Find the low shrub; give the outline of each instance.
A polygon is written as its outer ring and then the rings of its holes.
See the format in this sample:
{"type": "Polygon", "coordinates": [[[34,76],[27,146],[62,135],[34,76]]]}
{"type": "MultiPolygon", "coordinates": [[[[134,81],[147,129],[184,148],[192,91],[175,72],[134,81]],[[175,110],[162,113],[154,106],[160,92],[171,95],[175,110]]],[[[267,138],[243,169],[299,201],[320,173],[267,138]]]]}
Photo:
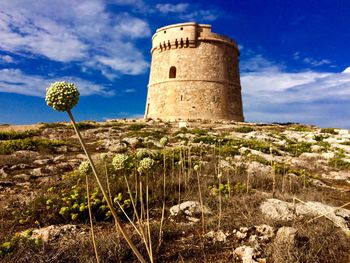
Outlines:
{"type": "Polygon", "coordinates": [[[52,123],[39,123],[41,124],[40,129],[53,128],[51,129],[56,128],[66,128],[69,126],[65,125],[67,124],[56,122],[52,123]]]}
{"type": "Polygon", "coordinates": [[[139,131],[144,128],[148,126],[147,125],[142,123],[135,123],[137,124],[132,124],[127,127],[127,130],[132,131],[139,131]]]}
{"type": "Polygon", "coordinates": [[[40,135],[40,131],[38,130],[30,130],[21,132],[9,131],[0,131],[0,140],[12,140],[19,139],[32,138],[32,137],[40,135]]]}
{"type": "Polygon", "coordinates": [[[242,133],[248,133],[254,131],[255,131],[255,129],[249,126],[238,126],[240,127],[236,127],[232,130],[235,132],[242,133]]]}
{"type": "Polygon", "coordinates": [[[67,143],[63,141],[59,140],[39,139],[26,138],[24,139],[8,140],[4,141],[0,141],[0,154],[10,154],[16,151],[23,150],[41,151],[44,150],[52,150],[56,147],[60,146],[67,145],[67,143]]]}
{"type": "Polygon", "coordinates": [[[323,128],[319,131],[322,133],[326,133],[334,135],[336,135],[339,133],[333,128],[323,128]]]}

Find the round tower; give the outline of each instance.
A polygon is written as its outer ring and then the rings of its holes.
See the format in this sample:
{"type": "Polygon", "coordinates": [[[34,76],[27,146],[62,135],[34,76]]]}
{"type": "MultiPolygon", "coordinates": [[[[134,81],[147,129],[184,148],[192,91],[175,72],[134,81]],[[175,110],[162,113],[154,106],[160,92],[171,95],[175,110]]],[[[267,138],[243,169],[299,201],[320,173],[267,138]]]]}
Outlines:
{"type": "Polygon", "coordinates": [[[165,120],[177,120],[200,119],[244,121],[242,105],[238,60],[239,56],[239,49],[234,41],[224,36],[211,32],[211,25],[192,23],[181,23],[159,28],[152,38],[152,59],[145,114],[145,118],[157,118],[165,120]]]}

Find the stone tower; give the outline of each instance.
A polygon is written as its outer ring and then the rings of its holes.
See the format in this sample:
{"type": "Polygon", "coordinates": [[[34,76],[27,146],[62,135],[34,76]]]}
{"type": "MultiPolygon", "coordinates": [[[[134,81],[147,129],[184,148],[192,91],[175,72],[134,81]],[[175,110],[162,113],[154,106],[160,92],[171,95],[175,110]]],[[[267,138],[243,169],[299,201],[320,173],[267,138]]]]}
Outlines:
{"type": "Polygon", "coordinates": [[[159,28],[152,38],[152,59],[145,114],[145,118],[157,118],[165,120],[178,120],[199,119],[244,121],[242,105],[241,90],[238,61],[239,55],[239,50],[236,43],[227,37],[211,32],[211,25],[192,23],[181,23],[159,28]]]}

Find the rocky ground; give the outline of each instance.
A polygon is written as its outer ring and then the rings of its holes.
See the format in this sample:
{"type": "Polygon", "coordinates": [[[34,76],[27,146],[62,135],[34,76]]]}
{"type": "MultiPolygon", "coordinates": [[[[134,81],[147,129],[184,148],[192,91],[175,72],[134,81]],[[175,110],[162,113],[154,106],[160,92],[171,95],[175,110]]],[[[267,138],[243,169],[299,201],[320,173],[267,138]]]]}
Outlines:
{"type": "MultiPolygon", "coordinates": [[[[122,203],[126,213],[135,221],[123,175],[127,174],[132,189],[136,193],[138,189],[134,180],[144,180],[137,171],[139,163],[144,157],[152,158],[156,163],[148,173],[150,228],[154,262],[350,262],[350,134],[348,130],[289,124],[264,124],[221,122],[200,122],[172,123],[150,120],[116,120],[101,123],[93,122],[82,122],[78,124],[96,163],[101,178],[108,177],[112,198],[122,203]],[[134,163],[122,173],[113,169],[112,160],[115,154],[126,153],[134,163]],[[107,161],[101,161],[100,153],[107,153],[107,161]],[[163,199],[165,206],[163,222],[162,217],[163,199]]],[[[84,177],[77,170],[82,161],[86,160],[73,129],[67,122],[27,126],[0,126],[0,262],[95,262],[94,253],[91,245],[84,177]]],[[[101,262],[137,262],[125,242],[115,228],[104,201],[91,176],[93,209],[96,239],[101,262]]],[[[120,217],[142,254],[147,254],[136,232],[119,208],[120,217]]]]}

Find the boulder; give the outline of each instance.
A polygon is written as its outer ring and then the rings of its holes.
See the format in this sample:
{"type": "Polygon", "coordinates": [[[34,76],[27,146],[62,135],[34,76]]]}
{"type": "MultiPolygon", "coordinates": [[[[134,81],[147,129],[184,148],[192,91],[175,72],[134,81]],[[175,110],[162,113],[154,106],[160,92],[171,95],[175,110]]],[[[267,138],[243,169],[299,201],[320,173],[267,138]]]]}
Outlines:
{"type": "Polygon", "coordinates": [[[244,246],[246,245],[238,247],[234,251],[235,255],[239,257],[238,258],[242,260],[243,263],[256,263],[259,261],[255,261],[254,258],[254,248],[253,248],[249,246],[244,246]]]}
{"type": "Polygon", "coordinates": [[[211,231],[206,234],[205,233],[205,237],[209,238],[209,239],[213,240],[214,244],[216,242],[226,242],[227,238],[229,234],[227,233],[225,233],[221,230],[217,230],[219,231],[211,231]]]}
{"type": "Polygon", "coordinates": [[[287,221],[293,219],[294,216],[301,217],[307,216],[316,217],[326,215],[325,218],[331,220],[334,224],[342,229],[346,234],[350,233],[350,210],[342,208],[338,208],[334,207],[318,202],[312,202],[310,201],[302,203],[303,202],[296,201],[295,206],[291,203],[286,202],[276,199],[268,199],[260,205],[261,212],[266,216],[272,219],[277,220],[287,221]]]}
{"type": "MultiPolygon", "coordinates": [[[[71,235],[72,235],[76,234],[77,230],[78,230],[76,225],[66,224],[68,225],[63,225],[59,226],[53,225],[43,228],[33,230],[32,233],[31,237],[34,238],[39,238],[45,243],[54,241],[64,236],[67,238],[71,235]]],[[[25,231],[20,234],[25,234],[25,231]]]]}
{"type": "Polygon", "coordinates": [[[187,201],[180,204],[172,206],[170,210],[171,217],[177,217],[175,216],[185,215],[186,219],[193,222],[198,222],[200,217],[201,217],[202,212],[202,208],[205,215],[211,214],[211,211],[205,206],[202,207],[200,203],[196,201],[187,201]]]}

